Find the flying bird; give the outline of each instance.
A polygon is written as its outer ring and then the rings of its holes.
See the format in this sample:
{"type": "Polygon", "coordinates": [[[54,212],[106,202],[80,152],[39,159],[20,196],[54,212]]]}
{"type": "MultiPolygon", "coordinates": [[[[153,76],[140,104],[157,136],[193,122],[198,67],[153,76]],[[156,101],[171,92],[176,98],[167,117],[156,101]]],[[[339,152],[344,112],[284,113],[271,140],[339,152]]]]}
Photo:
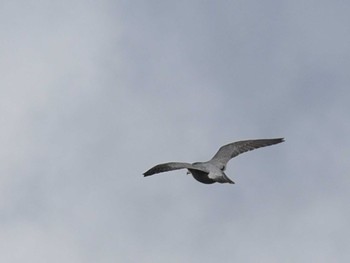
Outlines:
{"type": "Polygon", "coordinates": [[[183,162],[170,162],[156,165],[147,171],[143,174],[145,177],[155,174],[175,170],[182,169],[186,169],[188,170],[187,174],[190,174],[198,181],[205,184],[222,183],[226,183],[235,184],[224,172],[226,168],[228,162],[233,158],[245,152],[250,151],[255,149],[280,143],[284,142],[284,138],[276,138],[274,139],[259,139],[238,141],[222,146],[218,151],[213,157],[212,159],[206,162],[196,162],[191,164],[183,162]]]}

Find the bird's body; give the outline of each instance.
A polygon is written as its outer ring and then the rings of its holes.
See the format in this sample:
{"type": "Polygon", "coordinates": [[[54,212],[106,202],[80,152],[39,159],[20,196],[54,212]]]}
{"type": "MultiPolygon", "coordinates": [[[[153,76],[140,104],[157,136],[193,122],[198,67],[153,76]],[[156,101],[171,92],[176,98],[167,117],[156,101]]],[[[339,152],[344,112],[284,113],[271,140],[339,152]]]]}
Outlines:
{"type": "Polygon", "coordinates": [[[157,165],[153,167],[143,174],[145,176],[149,176],[154,174],[173,170],[182,169],[187,169],[189,174],[191,174],[198,181],[205,184],[211,184],[216,182],[221,183],[228,183],[235,184],[224,172],[227,164],[229,160],[244,152],[271,145],[280,143],[285,140],[282,138],[277,138],[275,139],[264,139],[250,140],[240,141],[228,144],[221,147],[211,160],[204,162],[196,162],[192,164],[188,163],[174,162],[165,163],[157,165]]]}
{"type": "Polygon", "coordinates": [[[201,170],[198,174],[198,170],[193,170],[189,169],[189,171],[197,181],[204,183],[209,184],[217,182],[222,183],[235,183],[229,179],[224,173],[225,167],[220,168],[209,161],[207,162],[199,162],[192,164],[196,167],[200,168],[201,170]],[[205,173],[201,172],[205,170],[205,173]]]}

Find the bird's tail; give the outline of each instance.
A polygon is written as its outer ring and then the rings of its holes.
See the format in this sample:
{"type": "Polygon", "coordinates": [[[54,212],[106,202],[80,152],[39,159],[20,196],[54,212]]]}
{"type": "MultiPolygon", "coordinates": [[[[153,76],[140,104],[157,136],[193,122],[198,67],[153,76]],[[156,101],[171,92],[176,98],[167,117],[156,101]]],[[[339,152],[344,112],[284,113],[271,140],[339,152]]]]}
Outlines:
{"type": "Polygon", "coordinates": [[[230,179],[224,172],[223,175],[227,183],[234,184],[236,183],[230,179]]]}

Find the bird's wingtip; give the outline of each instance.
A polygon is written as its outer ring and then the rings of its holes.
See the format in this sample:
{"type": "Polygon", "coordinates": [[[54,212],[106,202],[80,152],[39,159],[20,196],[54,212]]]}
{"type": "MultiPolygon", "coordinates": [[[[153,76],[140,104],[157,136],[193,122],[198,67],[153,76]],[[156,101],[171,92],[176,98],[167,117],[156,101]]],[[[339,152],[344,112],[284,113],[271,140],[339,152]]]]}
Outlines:
{"type": "Polygon", "coordinates": [[[150,171],[147,171],[142,174],[144,175],[142,176],[147,177],[152,175],[155,174],[150,171]]]}
{"type": "Polygon", "coordinates": [[[275,140],[279,142],[280,143],[285,141],[285,138],[281,137],[282,138],[276,138],[275,140]]]}

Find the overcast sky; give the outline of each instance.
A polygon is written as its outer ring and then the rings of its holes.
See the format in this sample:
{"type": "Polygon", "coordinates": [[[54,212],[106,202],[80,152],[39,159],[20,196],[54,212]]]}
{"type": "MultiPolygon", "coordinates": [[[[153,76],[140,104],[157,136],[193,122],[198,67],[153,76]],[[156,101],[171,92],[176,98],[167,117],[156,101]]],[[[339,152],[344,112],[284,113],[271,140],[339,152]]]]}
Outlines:
{"type": "Polygon", "coordinates": [[[249,1],[109,1],[14,1],[1,1],[0,8],[0,234],[0,262],[56,263],[135,262],[157,263],[194,262],[350,262],[350,163],[349,159],[350,145],[350,2],[321,0],[249,1]],[[181,170],[144,178],[141,174],[157,163],[172,161],[205,161],[211,158],[221,145],[243,139],[285,137],[285,143],[261,149],[241,155],[230,162],[226,173],[236,184],[201,184],[181,170]]]}

